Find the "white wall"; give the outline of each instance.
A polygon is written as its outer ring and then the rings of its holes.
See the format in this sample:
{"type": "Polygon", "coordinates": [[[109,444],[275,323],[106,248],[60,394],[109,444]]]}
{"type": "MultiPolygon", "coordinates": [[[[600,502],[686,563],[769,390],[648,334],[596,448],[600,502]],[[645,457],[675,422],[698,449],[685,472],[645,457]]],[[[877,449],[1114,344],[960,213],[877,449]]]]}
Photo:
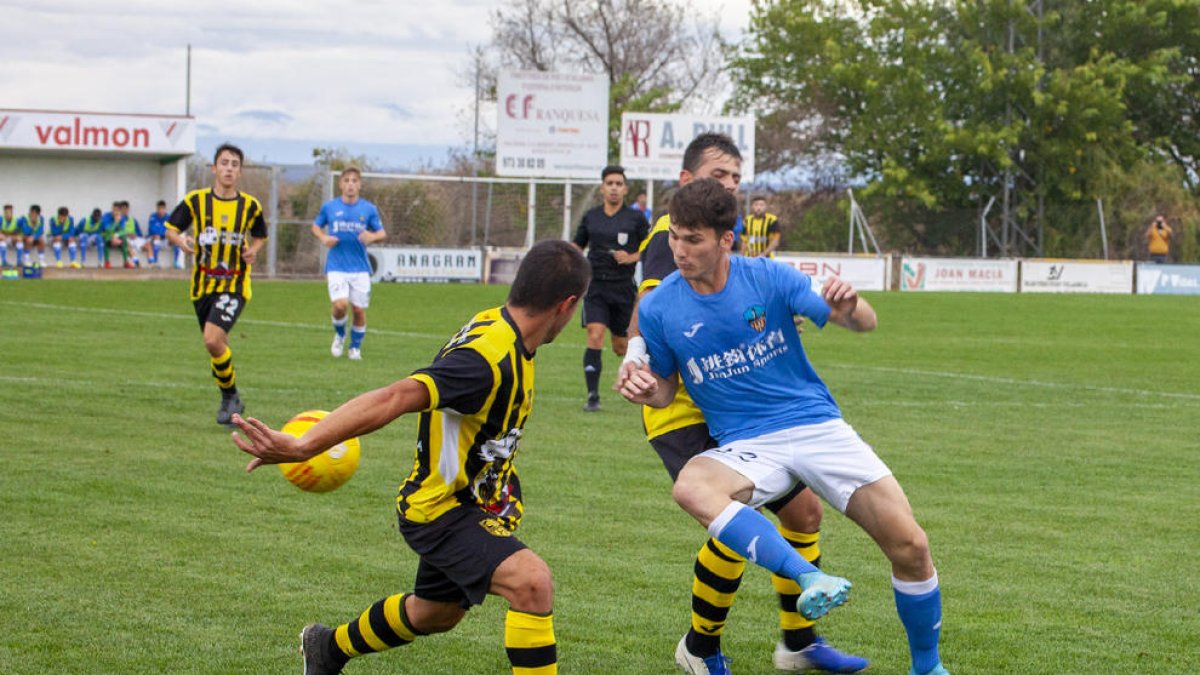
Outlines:
{"type": "Polygon", "coordinates": [[[149,214],[153,212],[157,201],[163,199],[171,210],[183,198],[185,183],[185,159],[164,161],[155,158],[137,157],[101,158],[63,157],[45,157],[0,154],[0,204],[13,204],[15,215],[26,214],[31,204],[39,204],[45,216],[53,216],[59,206],[67,206],[75,218],[86,217],[95,206],[107,213],[116,199],[130,201],[131,213],[144,228],[149,214]]]}

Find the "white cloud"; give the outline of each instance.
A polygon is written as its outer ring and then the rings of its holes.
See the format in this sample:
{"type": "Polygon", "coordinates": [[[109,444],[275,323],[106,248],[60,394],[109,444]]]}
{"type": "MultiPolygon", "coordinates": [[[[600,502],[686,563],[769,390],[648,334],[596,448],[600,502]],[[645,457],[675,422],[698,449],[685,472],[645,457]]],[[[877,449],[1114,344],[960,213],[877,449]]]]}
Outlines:
{"type": "MultiPolygon", "coordinates": [[[[314,0],[218,0],[200,4],[170,0],[7,0],[0,28],[0,84],[4,107],[106,112],[183,114],[186,104],[186,44],[192,44],[191,110],[201,128],[216,135],[358,142],[466,145],[461,112],[471,107],[473,90],[460,81],[470,47],[490,40],[488,18],[499,0],[360,0],[338,3],[314,0]]],[[[705,12],[718,11],[728,34],[745,26],[749,0],[707,0],[695,3],[705,12]]]]}

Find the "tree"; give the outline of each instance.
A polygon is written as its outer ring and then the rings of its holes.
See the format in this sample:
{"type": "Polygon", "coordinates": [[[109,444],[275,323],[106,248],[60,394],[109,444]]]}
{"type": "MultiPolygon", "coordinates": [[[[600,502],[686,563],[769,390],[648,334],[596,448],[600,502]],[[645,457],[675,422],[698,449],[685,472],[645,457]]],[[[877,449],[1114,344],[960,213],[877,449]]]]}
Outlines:
{"type": "Polygon", "coordinates": [[[780,111],[791,111],[787,129],[806,131],[810,145],[841,157],[851,174],[869,182],[862,194],[892,218],[907,218],[908,244],[927,250],[962,249],[970,240],[950,225],[933,226],[929,214],[936,210],[978,213],[990,198],[1004,199],[1005,228],[1011,223],[1021,235],[1005,242],[1011,254],[1043,251],[1046,203],[1084,203],[1102,195],[1110,170],[1167,154],[1195,175],[1196,137],[1195,63],[1199,0],[1095,0],[1084,4],[1067,0],[857,0],[784,0],[756,3],[747,40],[732,66],[737,87],[734,104],[769,120],[780,111]],[[1160,30],[1168,20],[1177,20],[1185,27],[1170,31],[1160,30]]]}
{"type": "Polygon", "coordinates": [[[580,3],[569,0],[508,0],[492,14],[493,39],[491,45],[499,68],[604,74],[610,84],[610,156],[618,156],[620,115],[623,111],[670,112],[686,107],[703,108],[714,100],[721,87],[720,74],[724,65],[724,46],[718,31],[716,17],[700,15],[687,0],[604,0],[594,3],[580,3]]]}

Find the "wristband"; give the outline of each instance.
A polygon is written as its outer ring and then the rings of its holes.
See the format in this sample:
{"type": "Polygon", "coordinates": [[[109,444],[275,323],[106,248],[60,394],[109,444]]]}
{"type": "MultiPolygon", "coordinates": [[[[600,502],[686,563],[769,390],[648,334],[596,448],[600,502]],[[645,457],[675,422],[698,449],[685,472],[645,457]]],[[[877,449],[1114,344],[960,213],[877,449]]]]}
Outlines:
{"type": "Polygon", "coordinates": [[[641,335],[632,337],[628,340],[626,352],[622,364],[630,363],[634,363],[639,366],[644,365],[648,365],[649,359],[644,338],[641,335]]]}

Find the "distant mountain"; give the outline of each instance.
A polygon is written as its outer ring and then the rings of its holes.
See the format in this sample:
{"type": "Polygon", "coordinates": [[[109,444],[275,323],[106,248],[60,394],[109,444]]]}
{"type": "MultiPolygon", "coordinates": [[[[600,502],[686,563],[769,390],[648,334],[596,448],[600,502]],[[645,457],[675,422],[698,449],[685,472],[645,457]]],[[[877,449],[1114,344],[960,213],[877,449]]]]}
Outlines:
{"type": "MultiPolygon", "coordinates": [[[[396,172],[413,171],[430,165],[439,166],[446,163],[451,147],[447,145],[344,142],[314,139],[286,139],[206,136],[197,136],[197,151],[201,156],[209,157],[221,143],[229,142],[239,146],[245,153],[248,161],[287,165],[300,172],[304,167],[312,167],[314,162],[313,150],[317,148],[344,148],[349,154],[366,156],[376,169],[396,172]]],[[[289,170],[292,177],[298,175],[289,170]]]]}

